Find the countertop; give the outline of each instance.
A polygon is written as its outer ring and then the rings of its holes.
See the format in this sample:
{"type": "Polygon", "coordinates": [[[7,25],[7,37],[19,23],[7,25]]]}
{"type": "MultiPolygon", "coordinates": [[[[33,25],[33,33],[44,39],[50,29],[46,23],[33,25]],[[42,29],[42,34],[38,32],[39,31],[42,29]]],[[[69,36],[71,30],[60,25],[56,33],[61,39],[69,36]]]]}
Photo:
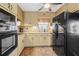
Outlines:
{"type": "Polygon", "coordinates": [[[41,34],[39,33],[46,34],[52,34],[52,32],[25,32],[23,33],[32,34],[41,34]]]}
{"type": "Polygon", "coordinates": [[[19,32],[16,34],[20,35],[24,34],[24,32],[19,32]]]}

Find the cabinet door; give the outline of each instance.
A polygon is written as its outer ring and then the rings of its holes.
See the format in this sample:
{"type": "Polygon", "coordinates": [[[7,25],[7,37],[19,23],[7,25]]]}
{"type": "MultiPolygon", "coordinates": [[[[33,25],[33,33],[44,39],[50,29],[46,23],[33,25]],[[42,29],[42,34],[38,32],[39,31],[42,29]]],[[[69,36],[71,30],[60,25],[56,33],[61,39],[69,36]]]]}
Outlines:
{"type": "Polygon", "coordinates": [[[0,3],[0,8],[1,8],[10,13],[14,15],[18,14],[17,13],[17,4],[15,3],[0,3]]]}
{"type": "Polygon", "coordinates": [[[9,8],[9,4],[7,3],[0,3],[0,8],[4,9],[6,11],[10,10],[7,8],[9,8]]]}
{"type": "Polygon", "coordinates": [[[22,11],[20,7],[18,5],[17,8],[17,17],[21,22],[22,20],[22,11]]]}
{"type": "Polygon", "coordinates": [[[79,10],[79,3],[68,3],[68,12],[75,12],[75,11],[79,10]]]}
{"type": "Polygon", "coordinates": [[[20,35],[18,37],[18,54],[19,56],[22,51],[24,47],[24,41],[23,43],[24,36],[20,35]]]}
{"type": "Polygon", "coordinates": [[[17,4],[15,3],[10,3],[10,8],[9,9],[12,14],[15,15],[17,14],[17,4]]]}
{"type": "Polygon", "coordinates": [[[41,34],[40,37],[40,45],[43,46],[48,46],[52,45],[51,36],[50,34],[41,34]]]}
{"type": "Polygon", "coordinates": [[[23,51],[24,46],[24,33],[21,38],[22,39],[21,43],[22,41],[22,47],[21,45],[23,51]]]}
{"type": "Polygon", "coordinates": [[[33,35],[28,33],[26,36],[27,38],[25,40],[25,46],[28,47],[33,46],[33,35]]]}
{"type": "Polygon", "coordinates": [[[34,34],[33,37],[32,41],[34,46],[40,46],[40,39],[39,34],[34,34]]]}

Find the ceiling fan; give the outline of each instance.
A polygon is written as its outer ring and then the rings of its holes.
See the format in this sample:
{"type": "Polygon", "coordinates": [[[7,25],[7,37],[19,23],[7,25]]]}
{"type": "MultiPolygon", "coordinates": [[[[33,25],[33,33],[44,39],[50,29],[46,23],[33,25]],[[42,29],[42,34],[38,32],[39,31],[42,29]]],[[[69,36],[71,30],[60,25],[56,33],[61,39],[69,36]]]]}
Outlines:
{"type": "Polygon", "coordinates": [[[37,10],[40,11],[44,8],[46,8],[50,11],[52,11],[52,5],[61,5],[63,3],[42,3],[43,5],[37,10]]]}

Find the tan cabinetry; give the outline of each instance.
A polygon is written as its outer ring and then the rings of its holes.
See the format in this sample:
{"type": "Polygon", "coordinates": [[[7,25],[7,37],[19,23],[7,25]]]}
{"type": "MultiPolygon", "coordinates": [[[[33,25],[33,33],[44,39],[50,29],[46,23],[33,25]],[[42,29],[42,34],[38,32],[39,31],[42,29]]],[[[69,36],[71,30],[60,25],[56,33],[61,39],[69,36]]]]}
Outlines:
{"type": "Polygon", "coordinates": [[[19,6],[17,8],[17,18],[21,20],[23,20],[23,12],[19,6]]]}
{"type": "Polygon", "coordinates": [[[68,3],[67,7],[68,5],[67,9],[68,8],[69,13],[70,12],[74,12],[78,10],[79,10],[79,3],[68,3]]]}
{"type": "Polygon", "coordinates": [[[72,13],[78,10],[79,10],[79,3],[65,3],[61,8],[57,10],[55,16],[56,16],[62,13],[63,12],[72,12],[72,13]]]}
{"type": "Polygon", "coordinates": [[[52,45],[51,34],[49,33],[29,33],[28,32],[27,37],[25,40],[25,45],[26,47],[37,46],[48,46],[52,45]]]}
{"type": "Polygon", "coordinates": [[[40,46],[48,46],[52,45],[51,36],[51,34],[40,34],[40,46]]]}
{"type": "Polygon", "coordinates": [[[22,35],[18,35],[18,44],[17,51],[18,49],[17,53],[18,51],[18,55],[20,55],[24,47],[24,34],[20,34],[22,35]]]}
{"type": "Polygon", "coordinates": [[[62,12],[66,12],[68,7],[67,8],[68,4],[66,3],[60,7],[55,13],[55,17],[56,16],[62,13],[62,12]]]}
{"type": "Polygon", "coordinates": [[[9,6],[8,3],[0,3],[0,8],[4,9],[4,10],[8,11],[9,6]]]}
{"type": "Polygon", "coordinates": [[[10,5],[10,9],[8,10],[10,10],[12,14],[16,15],[17,13],[17,4],[15,3],[11,3],[10,5]]]}
{"type": "Polygon", "coordinates": [[[17,16],[18,20],[22,21],[21,22],[21,26],[25,25],[24,24],[24,13],[18,5],[17,7],[17,16]]]}
{"type": "Polygon", "coordinates": [[[15,3],[0,3],[0,8],[1,8],[10,13],[16,16],[17,12],[17,4],[15,3]]]}

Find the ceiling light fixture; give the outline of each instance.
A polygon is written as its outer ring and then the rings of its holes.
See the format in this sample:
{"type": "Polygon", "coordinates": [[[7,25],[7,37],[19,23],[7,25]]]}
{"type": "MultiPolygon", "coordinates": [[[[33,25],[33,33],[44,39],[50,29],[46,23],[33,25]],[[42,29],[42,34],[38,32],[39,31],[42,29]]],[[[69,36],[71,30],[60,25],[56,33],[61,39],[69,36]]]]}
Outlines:
{"type": "Polygon", "coordinates": [[[51,4],[50,3],[46,3],[44,7],[47,8],[51,8],[51,4]]]}

